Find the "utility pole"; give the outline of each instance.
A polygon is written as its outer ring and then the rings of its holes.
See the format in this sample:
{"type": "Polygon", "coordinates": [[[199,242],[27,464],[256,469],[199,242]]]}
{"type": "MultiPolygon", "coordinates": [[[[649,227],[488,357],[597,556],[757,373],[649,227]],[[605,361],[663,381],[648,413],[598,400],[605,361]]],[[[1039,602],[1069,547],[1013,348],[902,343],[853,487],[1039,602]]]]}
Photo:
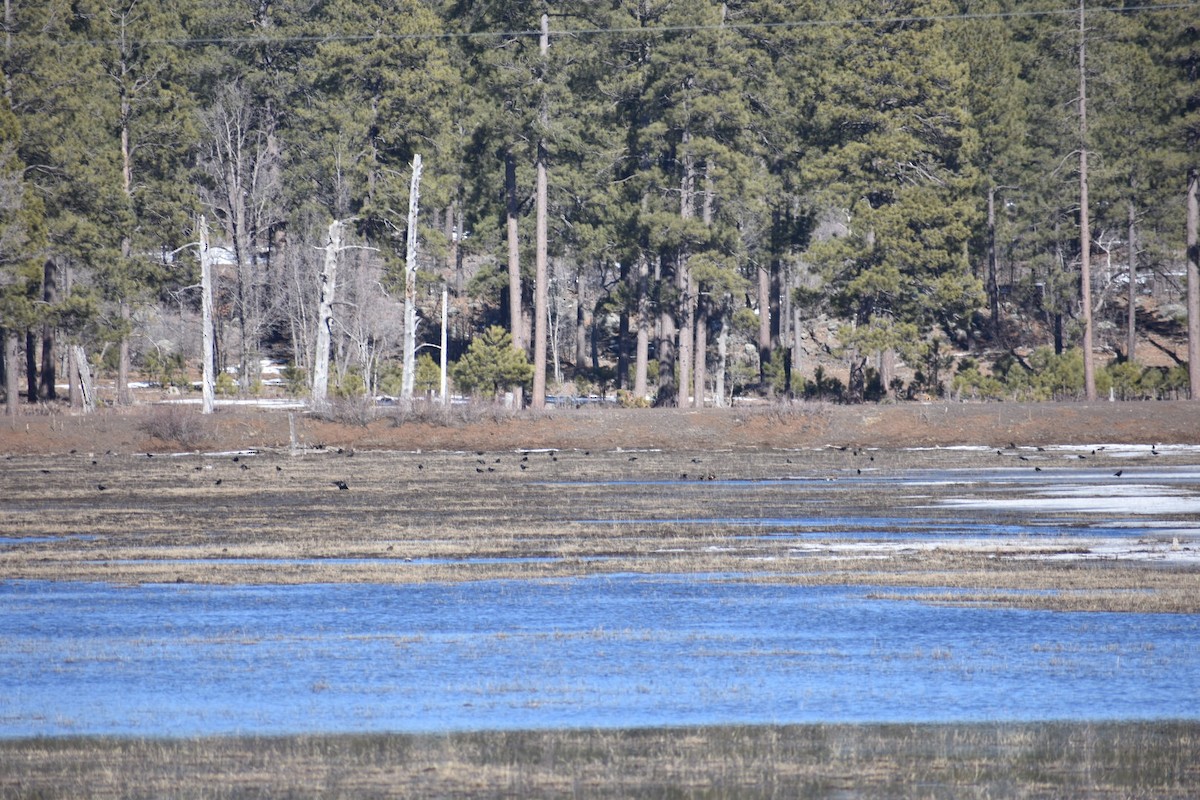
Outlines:
{"type": "Polygon", "coordinates": [[[548,15],[542,14],[540,36],[541,69],[540,130],[538,138],[536,162],[536,216],[534,334],[534,370],[532,396],[532,408],[539,409],[544,407],[546,395],[547,331],[548,323],[547,212],[547,156],[545,138],[548,121],[548,113],[545,82],[549,41],[548,15]]]}

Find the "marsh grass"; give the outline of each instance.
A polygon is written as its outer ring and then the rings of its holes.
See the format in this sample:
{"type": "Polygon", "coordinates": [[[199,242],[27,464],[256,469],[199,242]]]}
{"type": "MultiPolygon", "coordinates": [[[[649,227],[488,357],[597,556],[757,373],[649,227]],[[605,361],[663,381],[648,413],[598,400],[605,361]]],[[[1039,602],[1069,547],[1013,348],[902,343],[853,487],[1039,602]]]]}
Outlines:
{"type": "MultiPolygon", "coordinates": [[[[887,596],[910,601],[1103,611],[1200,611],[1200,570],[1186,566],[1159,566],[1137,561],[1062,561],[1057,558],[1087,548],[1086,537],[948,535],[935,543],[862,541],[862,519],[921,533],[926,524],[963,525],[959,511],[937,507],[938,498],[962,491],[961,486],[918,486],[888,479],[918,470],[993,467],[1005,458],[988,451],[868,451],[851,447],[812,450],[648,451],[511,450],[425,453],[278,450],[236,454],[122,455],[81,453],[49,457],[5,459],[4,533],[0,534],[0,577],[8,579],[95,580],[129,584],[171,582],[218,584],[403,583],[567,577],[613,573],[724,575],[726,580],[920,590],[887,596]],[[858,464],[876,472],[864,479],[858,464]],[[28,541],[4,546],[4,537],[28,541]]],[[[1022,519],[997,512],[988,518],[1020,528],[1022,519]]],[[[1140,466],[1135,458],[1121,460],[1128,470],[1140,466]]]]}
{"type": "Polygon", "coordinates": [[[985,797],[1079,798],[1186,798],[1200,790],[1200,722],[933,725],[860,725],[743,726],[658,729],[470,732],[439,735],[358,735],[152,740],[97,738],[0,740],[0,797],[132,797],[169,796],[178,798],[307,797],[563,797],[825,798],[855,796],[932,798],[985,797]]]}

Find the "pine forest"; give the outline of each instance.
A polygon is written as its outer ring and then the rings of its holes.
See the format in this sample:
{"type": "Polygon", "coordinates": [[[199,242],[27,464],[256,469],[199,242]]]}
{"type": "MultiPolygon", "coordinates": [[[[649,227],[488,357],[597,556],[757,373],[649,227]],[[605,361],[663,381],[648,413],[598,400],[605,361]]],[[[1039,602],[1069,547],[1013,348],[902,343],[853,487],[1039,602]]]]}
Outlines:
{"type": "Polygon", "coordinates": [[[841,401],[1200,398],[1200,188],[1200,2],[1065,0],[5,0],[0,138],[0,370],[8,414],[33,403],[132,404],[137,385],[185,395],[306,397],[316,406],[339,399],[473,397],[535,407],[599,397],[631,405],[722,406],[750,398],[841,401]]]}

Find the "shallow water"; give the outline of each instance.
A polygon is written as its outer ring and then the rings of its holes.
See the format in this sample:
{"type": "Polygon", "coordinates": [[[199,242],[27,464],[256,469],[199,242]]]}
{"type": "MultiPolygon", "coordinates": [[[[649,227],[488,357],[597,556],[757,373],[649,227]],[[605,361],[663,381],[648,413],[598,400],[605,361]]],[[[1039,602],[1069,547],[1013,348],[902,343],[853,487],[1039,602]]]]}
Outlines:
{"type": "Polygon", "coordinates": [[[732,576],[609,576],[561,580],[468,582],[454,585],[142,586],[45,582],[0,583],[0,736],[98,734],[191,736],[204,734],[644,726],[733,723],[1200,718],[1200,616],[1041,612],[995,608],[957,608],[868,598],[869,588],[746,585],[732,576]]]}

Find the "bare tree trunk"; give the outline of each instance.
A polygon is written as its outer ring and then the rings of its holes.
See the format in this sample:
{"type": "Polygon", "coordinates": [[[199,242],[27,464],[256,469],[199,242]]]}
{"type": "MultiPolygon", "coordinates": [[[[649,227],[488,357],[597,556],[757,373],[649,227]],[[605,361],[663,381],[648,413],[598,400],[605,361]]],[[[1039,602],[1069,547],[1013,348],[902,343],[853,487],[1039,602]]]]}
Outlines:
{"type": "MultiPolygon", "coordinates": [[[[536,410],[545,407],[546,380],[548,308],[547,219],[548,214],[547,155],[544,138],[544,132],[548,122],[548,107],[543,93],[540,112],[543,135],[539,137],[537,148],[536,179],[536,216],[534,326],[534,371],[531,404],[536,410]]],[[[542,14],[540,50],[543,72],[546,66],[549,43],[548,15],[542,14]]]]}
{"type": "MultiPolygon", "coordinates": [[[[693,357],[693,344],[695,332],[695,287],[689,264],[689,254],[685,244],[679,252],[676,270],[676,283],[679,294],[680,316],[680,328],[678,338],[678,377],[676,405],[682,409],[690,405],[691,385],[691,372],[693,357]]],[[[682,151],[681,158],[683,166],[680,182],[680,217],[686,221],[695,217],[695,171],[694,158],[691,152],[689,131],[684,129],[680,146],[682,151]]]]}
{"type": "Polygon", "coordinates": [[[1096,389],[1094,363],[1091,297],[1090,232],[1088,186],[1088,134],[1086,110],[1086,36],[1084,0],[1080,0],[1079,11],[1080,44],[1079,53],[1079,84],[1080,88],[1079,107],[1080,137],[1080,237],[1081,259],[1081,301],[1084,327],[1082,344],[1084,369],[1085,397],[1089,402],[1096,400],[1096,389]]]}
{"type": "Polygon", "coordinates": [[[85,414],[91,414],[95,409],[95,399],[93,379],[84,348],[79,345],[70,346],[71,369],[77,375],[81,397],[81,405],[85,414]]]}
{"type": "Polygon", "coordinates": [[[993,338],[999,337],[1001,330],[1001,323],[999,313],[999,297],[997,273],[996,221],[995,206],[996,187],[989,182],[987,200],[987,257],[988,261],[987,288],[993,338]]]}
{"type": "MultiPolygon", "coordinates": [[[[1138,286],[1137,280],[1136,205],[1131,195],[1128,205],[1128,276],[1129,280],[1127,296],[1127,329],[1126,360],[1130,363],[1136,363],[1136,354],[1137,332],[1136,317],[1138,286]]],[[[1131,189],[1135,189],[1136,181],[1131,178],[1131,189]]]]}
{"type": "Polygon", "coordinates": [[[319,409],[327,407],[330,349],[333,319],[333,306],[335,298],[337,265],[339,252],[342,246],[342,222],[335,220],[329,226],[321,280],[313,374],[313,382],[311,394],[313,407],[319,409]]]}
{"type": "Polygon", "coordinates": [[[640,254],[637,267],[636,302],[636,318],[637,332],[633,389],[634,398],[639,401],[646,399],[648,392],[648,365],[650,330],[650,317],[648,301],[649,285],[649,265],[645,256],[640,254]]]}
{"type": "Polygon", "coordinates": [[[36,402],[38,389],[37,341],[34,331],[30,328],[25,331],[26,391],[27,402],[32,403],[36,402]]]}
{"type": "Polygon", "coordinates": [[[674,405],[678,396],[674,382],[676,378],[676,348],[673,343],[676,338],[676,325],[674,321],[676,309],[671,301],[671,290],[667,283],[671,281],[672,277],[664,259],[660,258],[656,263],[654,283],[659,292],[659,343],[658,347],[659,365],[659,384],[658,395],[654,399],[654,405],[674,405]]]}
{"type": "MultiPolygon", "coordinates": [[[[630,317],[630,307],[628,302],[622,302],[619,311],[617,341],[617,355],[616,386],[618,390],[627,389],[629,385],[630,335],[631,322],[630,317]]],[[[624,286],[629,285],[631,271],[628,264],[622,260],[620,267],[619,285],[624,286]]]]}
{"type": "Polygon", "coordinates": [[[517,194],[517,172],[515,156],[509,150],[505,155],[505,176],[506,222],[509,290],[509,327],[514,346],[519,350],[525,351],[529,344],[523,326],[519,233],[518,225],[519,205],[517,194]]]}
{"type": "Polygon", "coordinates": [[[19,412],[18,365],[20,357],[20,345],[17,332],[13,328],[4,329],[5,366],[5,389],[6,393],[5,412],[7,416],[16,416],[19,412]]]}
{"type": "Polygon", "coordinates": [[[1200,400],[1200,168],[1192,167],[1189,172],[1188,179],[1186,207],[1187,287],[1187,295],[1189,384],[1191,400],[1200,400]]]}
{"type": "Polygon", "coordinates": [[[417,324],[416,309],[417,252],[418,244],[417,228],[419,208],[419,190],[422,171],[422,160],[420,154],[414,154],[412,165],[412,174],[410,187],[406,254],[403,365],[401,399],[405,402],[412,402],[415,375],[416,331],[417,324]]]}
{"type": "Polygon", "coordinates": [[[726,407],[726,374],[728,355],[728,332],[727,315],[722,314],[720,320],[720,327],[717,339],[718,358],[714,394],[714,404],[718,407],[726,407]]]}
{"type": "MultiPolygon", "coordinates": [[[[42,401],[57,400],[56,378],[55,329],[50,323],[44,323],[42,329],[41,373],[38,391],[38,399],[42,401]]],[[[57,265],[53,259],[48,259],[44,262],[42,299],[46,306],[52,308],[58,300],[57,283],[57,265]]]]}
{"type": "Polygon", "coordinates": [[[704,408],[705,400],[707,376],[707,342],[709,306],[705,298],[699,297],[697,303],[697,308],[695,326],[695,337],[693,379],[693,401],[696,408],[704,408]]]}
{"type": "Polygon", "coordinates": [[[119,301],[119,313],[125,332],[122,336],[119,343],[117,386],[117,399],[118,405],[127,406],[133,404],[133,397],[129,387],[131,367],[130,360],[129,330],[131,317],[131,311],[129,303],[124,299],[119,301]]]}
{"type": "Polygon", "coordinates": [[[771,355],[771,336],[770,293],[771,279],[769,266],[765,264],[760,264],[757,270],[757,288],[759,312],[757,341],[760,361],[760,381],[766,382],[765,365],[769,362],[771,355]]]}
{"type": "Polygon", "coordinates": [[[205,217],[201,216],[199,220],[201,276],[202,336],[202,414],[213,414],[215,399],[215,361],[213,286],[211,256],[209,250],[208,228],[205,217]]]}
{"type": "MultiPolygon", "coordinates": [[[[589,341],[594,342],[595,338],[591,333],[588,309],[588,302],[583,281],[579,279],[576,301],[574,349],[574,359],[577,373],[582,370],[589,357],[589,341]]],[[[596,347],[590,348],[594,352],[596,347]]]]}

